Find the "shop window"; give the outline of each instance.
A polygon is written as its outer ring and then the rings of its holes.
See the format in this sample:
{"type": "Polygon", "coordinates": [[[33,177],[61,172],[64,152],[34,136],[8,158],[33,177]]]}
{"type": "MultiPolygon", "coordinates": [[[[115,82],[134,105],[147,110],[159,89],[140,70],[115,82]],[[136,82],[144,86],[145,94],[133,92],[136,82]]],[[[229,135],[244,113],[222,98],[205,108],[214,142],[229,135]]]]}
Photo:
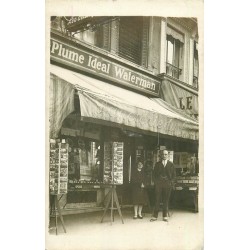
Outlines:
{"type": "Polygon", "coordinates": [[[194,55],[193,70],[193,86],[197,88],[198,86],[198,82],[199,68],[198,53],[197,46],[197,42],[194,42],[194,55]]]}
{"type": "Polygon", "coordinates": [[[100,146],[95,142],[93,142],[85,143],[83,140],[80,145],[80,143],[78,144],[82,147],[81,148],[79,152],[80,168],[80,180],[91,181],[97,181],[98,179],[98,174],[100,162],[100,160],[98,160],[98,150],[100,150],[100,146]]]}
{"type": "Polygon", "coordinates": [[[89,182],[98,182],[102,180],[101,160],[101,149],[102,151],[101,144],[97,142],[87,140],[79,139],[70,144],[69,161],[69,179],[74,180],[79,180],[89,182]]]}
{"type": "Polygon", "coordinates": [[[103,49],[109,51],[110,51],[110,38],[111,32],[110,23],[106,23],[108,24],[103,24],[99,26],[92,30],[91,29],[79,32],[74,35],[74,37],[87,43],[103,49]]]}
{"type": "Polygon", "coordinates": [[[175,78],[180,79],[181,73],[182,75],[183,61],[183,44],[184,40],[183,35],[179,33],[173,29],[169,27],[168,26],[167,43],[167,53],[166,72],[167,74],[175,78]]]}

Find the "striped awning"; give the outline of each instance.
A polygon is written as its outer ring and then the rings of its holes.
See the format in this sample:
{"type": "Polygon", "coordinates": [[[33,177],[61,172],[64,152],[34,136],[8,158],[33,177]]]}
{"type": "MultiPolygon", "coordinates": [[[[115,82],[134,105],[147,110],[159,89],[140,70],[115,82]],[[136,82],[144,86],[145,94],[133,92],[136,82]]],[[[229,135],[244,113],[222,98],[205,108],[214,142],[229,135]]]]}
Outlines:
{"type": "MultiPolygon", "coordinates": [[[[150,98],[102,81],[55,66],[51,64],[51,75],[54,80],[52,82],[61,82],[64,84],[68,83],[72,90],[76,89],[79,95],[81,114],[82,118],[90,118],[98,120],[117,124],[121,124],[130,128],[132,127],[137,129],[189,139],[196,140],[198,139],[198,122],[167,109],[150,98]]],[[[64,116],[70,112],[71,103],[73,92],[66,90],[69,96],[57,95],[62,101],[67,103],[64,107],[64,116]]],[[[55,129],[56,126],[51,126],[51,129],[55,129]]],[[[50,134],[55,134],[59,131],[55,132],[50,134]]]]}
{"type": "Polygon", "coordinates": [[[64,81],[61,79],[54,77],[51,74],[50,78],[49,95],[49,114],[50,134],[50,138],[57,138],[59,132],[61,128],[63,121],[70,113],[74,111],[74,91],[75,91],[71,84],[66,81],[64,81]]]}
{"type": "Polygon", "coordinates": [[[170,80],[168,80],[161,85],[162,89],[161,91],[161,95],[162,99],[157,102],[162,106],[167,106],[175,108],[177,113],[185,113],[190,117],[198,117],[199,112],[198,95],[198,94],[193,93],[182,88],[175,84],[170,80]],[[187,104],[187,100],[189,100],[189,105],[187,104]],[[183,109],[181,109],[181,106],[183,106],[183,109]]]}

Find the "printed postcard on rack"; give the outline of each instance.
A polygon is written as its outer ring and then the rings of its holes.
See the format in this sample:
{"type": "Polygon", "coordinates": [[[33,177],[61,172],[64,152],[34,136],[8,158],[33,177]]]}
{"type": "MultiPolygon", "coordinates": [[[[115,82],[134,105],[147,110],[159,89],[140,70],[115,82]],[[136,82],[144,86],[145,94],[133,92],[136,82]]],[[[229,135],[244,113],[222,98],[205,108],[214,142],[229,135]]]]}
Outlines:
{"type": "Polygon", "coordinates": [[[204,218],[203,193],[204,189],[203,138],[203,46],[203,1],[168,0],[140,1],[99,0],[89,1],[64,1],[46,0],[46,182],[46,250],[107,249],[167,249],[171,250],[202,249],[204,238],[203,226],[204,218]]]}

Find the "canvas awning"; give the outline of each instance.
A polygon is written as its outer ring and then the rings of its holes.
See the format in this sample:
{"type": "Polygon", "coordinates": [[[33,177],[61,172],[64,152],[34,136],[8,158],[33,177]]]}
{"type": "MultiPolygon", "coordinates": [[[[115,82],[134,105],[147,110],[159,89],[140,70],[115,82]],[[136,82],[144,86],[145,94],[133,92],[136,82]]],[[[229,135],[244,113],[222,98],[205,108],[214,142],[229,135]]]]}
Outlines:
{"type": "MultiPolygon", "coordinates": [[[[51,64],[50,71],[52,75],[52,85],[59,84],[60,81],[73,89],[77,89],[80,102],[81,115],[83,118],[90,118],[102,121],[119,124],[126,126],[157,133],[175,136],[188,139],[197,140],[198,138],[198,122],[192,119],[167,109],[153,100],[155,98],[150,98],[108,83],[62,68],[51,64]]],[[[55,98],[63,98],[61,102],[57,100],[58,103],[68,102],[70,107],[72,103],[66,101],[72,98],[72,92],[67,90],[67,96],[62,94],[55,98]]],[[[64,110],[64,117],[71,109],[65,105],[64,110]]],[[[51,103],[54,103],[52,96],[51,103]]],[[[55,129],[55,126],[49,126],[55,129]]],[[[63,112],[63,108],[59,109],[63,112]]],[[[56,132],[52,132],[55,136],[56,132]]]]}

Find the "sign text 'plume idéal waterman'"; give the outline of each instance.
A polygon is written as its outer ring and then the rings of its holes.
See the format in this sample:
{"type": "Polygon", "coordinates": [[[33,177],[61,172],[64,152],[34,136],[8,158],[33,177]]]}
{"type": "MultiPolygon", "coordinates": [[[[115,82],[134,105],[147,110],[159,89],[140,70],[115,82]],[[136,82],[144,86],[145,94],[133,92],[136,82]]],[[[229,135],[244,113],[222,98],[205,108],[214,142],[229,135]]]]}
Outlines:
{"type": "Polygon", "coordinates": [[[84,71],[97,74],[100,76],[112,81],[144,92],[158,97],[160,86],[160,81],[151,78],[140,73],[125,67],[96,55],[90,53],[83,50],[54,39],[51,39],[50,48],[50,52],[51,60],[53,60],[84,71]]]}

